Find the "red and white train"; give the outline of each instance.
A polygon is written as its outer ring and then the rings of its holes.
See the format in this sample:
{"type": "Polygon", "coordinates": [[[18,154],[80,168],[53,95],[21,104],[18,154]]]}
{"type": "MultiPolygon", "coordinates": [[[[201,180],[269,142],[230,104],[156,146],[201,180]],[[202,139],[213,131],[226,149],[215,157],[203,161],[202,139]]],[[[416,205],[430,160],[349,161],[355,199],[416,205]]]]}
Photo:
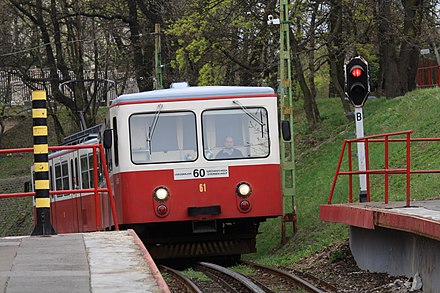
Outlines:
{"type": "MultiPolygon", "coordinates": [[[[254,251],[259,224],[267,219],[282,215],[282,193],[281,188],[277,99],[273,89],[266,87],[213,86],[175,88],[123,95],[112,101],[105,124],[100,135],[83,143],[97,143],[102,136],[116,206],[117,218],[121,228],[131,228],[135,230],[155,259],[195,257],[222,255],[237,255],[254,251]]],[[[85,189],[93,187],[93,158],[91,150],[82,149],[77,151],[63,151],[49,155],[52,190],[81,188],[85,189]]],[[[53,195],[51,204],[52,224],[58,233],[90,231],[95,231],[95,202],[91,194],[53,195]]],[[[100,200],[100,212],[104,228],[112,228],[113,223],[107,198],[104,194],[100,200]]]]}

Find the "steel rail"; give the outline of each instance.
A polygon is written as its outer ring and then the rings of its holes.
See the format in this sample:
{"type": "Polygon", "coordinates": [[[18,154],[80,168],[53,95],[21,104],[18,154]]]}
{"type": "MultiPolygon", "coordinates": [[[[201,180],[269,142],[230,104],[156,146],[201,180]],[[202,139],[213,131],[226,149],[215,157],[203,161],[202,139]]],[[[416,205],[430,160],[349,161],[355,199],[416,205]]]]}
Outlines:
{"type": "Polygon", "coordinates": [[[197,285],[179,271],[163,265],[160,265],[159,268],[162,271],[164,271],[168,273],[174,278],[178,280],[189,292],[194,293],[203,293],[197,285]]]}
{"type": "MultiPolygon", "coordinates": [[[[276,275],[293,283],[309,292],[318,293],[323,293],[328,291],[323,290],[310,283],[304,279],[298,276],[279,269],[265,266],[247,261],[241,261],[242,264],[258,269],[268,272],[271,274],[276,275]]],[[[318,282],[321,287],[326,287],[336,293],[336,289],[332,285],[328,284],[321,280],[317,281],[316,277],[314,281],[318,282]]]]}
{"type": "MultiPolygon", "coordinates": [[[[265,291],[249,279],[246,277],[236,272],[220,266],[211,263],[203,262],[199,262],[198,265],[203,268],[205,269],[206,268],[211,271],[218,272],[231,278],[235,281],[239,283],[244,287],[250,292],[257,293],[266,293],[266,291],[265,291]]],[[[237,290],[233,289],[236,291],[237,293],[237,290]]]]}

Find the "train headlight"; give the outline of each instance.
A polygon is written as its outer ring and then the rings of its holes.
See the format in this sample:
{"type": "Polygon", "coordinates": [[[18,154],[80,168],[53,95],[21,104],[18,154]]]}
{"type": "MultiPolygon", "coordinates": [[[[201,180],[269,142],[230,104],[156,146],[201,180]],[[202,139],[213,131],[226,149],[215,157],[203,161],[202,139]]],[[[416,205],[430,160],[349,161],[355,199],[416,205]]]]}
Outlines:
{"type": "Polygon", "coordinates": [[[154,192],[154,199],[159,202],[164,202],[168,200],[170,195],[170,194],[167,188],[162,186],[157,188],[156,188],[154,192]]]}
{"type": "Polygon", "coordinates": [[[252,188],[251,187],[248,183],[244,182],[237,184],[237,186],[236,191],[237,195],[243,198],[246,198],[250,196],[252,192],[252,188]]]}

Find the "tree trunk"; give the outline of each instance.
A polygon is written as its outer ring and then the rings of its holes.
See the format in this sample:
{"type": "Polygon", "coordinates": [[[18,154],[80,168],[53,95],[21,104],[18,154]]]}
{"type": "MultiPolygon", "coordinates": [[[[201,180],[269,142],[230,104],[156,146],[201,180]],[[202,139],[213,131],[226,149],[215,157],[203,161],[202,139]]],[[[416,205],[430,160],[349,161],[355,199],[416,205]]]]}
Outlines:
{"type": "Polygon", "coordinates": [[[317,92],[315,84],[315,52],[316,38],[315,34],[316,24],[316,14],[319,6],[319,2],[318,1],[313,4],[313,12],[311,16],[310,26],[309,33],[309,40],[310,38],[309,45],[309,49],[307,54],[309,71],[308,82],[312,96],[316,98],[317,92]]]}
{"type": "Polygon", "coordinates": [[[332,1],[331,4],[329,20],[329,34],[327,40],[327,47],[329,56],[328,59],[330,76],[329,97],[338,96],[340,99],[345,115],[349,121],[354,121],[353,115],[350,115],[351,111],[350,105],[346,98],[344,88],[345,81],[344,72],[344,48],[342,38],[342,4],[338,1],[332,1]]]}
{"type": "Polygon", "coordinates": [[[383,79],[378,83],[382,85],[383,92],[385,96],[390,98],[398,96],[400,93],[400,79],[397,64],[397,46],[394,33],[389,29],[393,26],[390,22],[391,16],[391,2],[387,0],[380,0],[378,13],[379,25],[378,32],[380,60],[380,68],[383,69],[383,79]]]}
{"type": "Polygon", "coordinates": [[[133,63],[135,67],[136,77],[138,86],[140,91],[145,91],[153,89],[153,82],[150,74],[149,74],[146,62],[142,49],[140,24],[138,20],[137,13],[137,3],[131,0],[127,0],[129,12],[129,18],[130,38],[132,45],[133,63]]]}
{"type": "Polygon", "coordinates": [[[388,0],[379,0],[378,23],[380,62],[379,84],[385,95],[391,98],[400,96],[416,88],[416,78],[419,56],[419,43],[418,38],[420,34],[421,28],[423,4],[423,0],[401,0],[404,11],[403,27],[400,32],[396,33],[398,24],[391,22],[393,10],[392,2],[388,0]]]}
{"type": "Polygon", "coordinates": [[[291,45],[292,53],[292,57],[293,65],[295,69],[297,78],[304,96],[304,102],[303,107],[305,111],[307,120],[308,121],[308,125],[310,129],[315,129],[318,122],[321,120],[319,110],[316,103],[316,98],[312,94],[308,85],[307,84],[300,58],[298,43],[295,37],[291,31],[290,36],[292,47],[291,45]]]}
{"type": "Polygon", "coordinates": [[[419,58],[419,48],[417,38],[420,34],[422,19],[422,15],[421,11],[423,7],[423,0],[402,0],[405,10],[404,26],[403,31],[404,37],[402,41],[398,66],[399,72],[405,72],[401,84],[401,93],[403,94],[416,88],[416,77],[419,58]],[[418,14],[419,18],[417,19],[418,14]]]}

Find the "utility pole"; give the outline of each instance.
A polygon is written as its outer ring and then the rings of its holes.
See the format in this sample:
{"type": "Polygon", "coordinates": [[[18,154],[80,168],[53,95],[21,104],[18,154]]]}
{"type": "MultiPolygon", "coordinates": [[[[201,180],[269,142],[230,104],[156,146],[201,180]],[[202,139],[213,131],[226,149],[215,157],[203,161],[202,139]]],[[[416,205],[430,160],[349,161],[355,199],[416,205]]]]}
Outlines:
{"type": "Polygon", "coordinates": [[[163,74],[161,60],[161,37],[160,35],[161,31],[160,24],[155,24],[155,76],[155,82],[154,86],[156,90],[158,89],[162,89],[164,88],[163,83],[163,74]]]}
{"type": "Polygon", "coordinates": [[[293,235],[297,230],[296,222],[295,187],[294,139],[293,132],[293,100],[292,93],[291,70],[290,35],[289,7],[288,0],[280,0],[280,54],[279,75],[280,83],[279,102],[281,109],[281,118],[283,126],[287,127],[290,134],[288,137],[282,136],[281,145],[281,164],[283,196],[282,244],[287,243],[286,228],[286,222],[292,222],[293,235]],[[292,211],[288,212],[289,202],[290,200],[292,211]]]}

